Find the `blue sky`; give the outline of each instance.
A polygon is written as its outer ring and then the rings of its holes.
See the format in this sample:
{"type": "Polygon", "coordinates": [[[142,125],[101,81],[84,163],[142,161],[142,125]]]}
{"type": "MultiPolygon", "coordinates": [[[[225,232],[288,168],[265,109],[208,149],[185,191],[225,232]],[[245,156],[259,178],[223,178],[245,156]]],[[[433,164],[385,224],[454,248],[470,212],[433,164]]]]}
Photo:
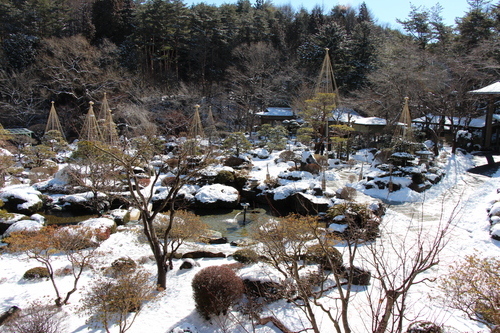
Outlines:
{"type": "MultiPolygon", "coordinates": [[[[401,26],[396,22],[396,18],[401,19],[406,19],[410,11],[410,4],[417,6],[422,6],[430,8],[439,3],[443,8],[441,15],[447,25],[454,25],[456,17],[463,17],[466,11],[468,11],[468,5],[466,0],[443,0],[439,1],[433,0],[406,1],[396,0],[365,0],[367,7],[371,11],[374,18],[377,19],[379,24],[383,25],[388,24],[390,27],[399,29],[401,26]]],[[[323,0],[271,0],[274,5],[291,4],[294,9],[298,9],[302,7],[311,10],[317,4],[324,7],[327,12],[334,6],[338,4],[350,6],[357,9],[363,0],[354,0],[342,2],[323,0]]],[[[237,0],[205,0],[201,1],[195,0],[186,1],[187,5],[201,2],[218,5],[225,3],[236,3],[237,0]]],[[[255,0],[249,0],[254,4],[255,0]]]]}

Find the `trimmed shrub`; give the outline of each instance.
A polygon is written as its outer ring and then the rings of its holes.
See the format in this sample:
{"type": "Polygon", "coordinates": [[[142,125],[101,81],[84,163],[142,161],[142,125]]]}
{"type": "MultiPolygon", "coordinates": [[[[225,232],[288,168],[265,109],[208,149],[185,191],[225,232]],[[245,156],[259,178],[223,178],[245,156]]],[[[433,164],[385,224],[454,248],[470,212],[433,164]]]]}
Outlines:
{"type": "Polygon", "coordinates": [[[355,188],[347,186],[346,186],[342,188],[340,194],[340,198],[342,199],[351,201],[355,199],[357,195],[357,191],[355,188]]]}
{"type": "Polygon", "coordinates": [[[348,177],[348,182],[352,184],[352,183],[356,182],[357,178],[355,174],[350,174],[348,177]]]}
{"type": "Polygon", "coordinates": [[[412,178],[412,182],[415,184],[423,184],[426,180],[426,178],[424,174],[420,173],[416,173],[414,174],[413,174],[411,178],[412,178]]]}
{"type": "Polygon", "coordinates": [[[23,276],[23,279],[30,280],[46,278],[50,277],[48,270],[46,267],[35,267],[26,271],[23,276]]]}
{"type": "Polygon", "coordinates": [[[224,161],[224,166],[235,167],[242,165],[245,161],[244,159],[238,157],[232,156],[228,158],[224,161]]]}
{"type": "Polygon", "coordinates": [[[176,168],[179,164],[179,159],[175,158],[171,158],[166,161],[166,163],[170,169],[172,169],[176,168]]]}
{"type": "Polygon", "coordinates": [[[226,314],[228,309],[240,299],[244,290],[244,286],[242,280],[229,268],[222,266],[211,266],[203,269],[196,274],[192,281],[193,295],[196,305],[196,309],[205,319],[209,320],[211,315],[215,315],[226,314]]]}
{"type": "Polygon", "coordinates": [[[162,179],[161,184],[163,186],[167,187],[173,185],[176,179],[176,177],[166,177],[162,179]]]}
{"type": "Polygon", "coordinates": [[[235,176],[229,171],[225,170],[221,170],[217,175],[215,178],[215,183],[224,184],[229,184],[234,182],[235,180],[235,176]]]}
{"type": "Polygon", "coordinates": [[[328,158],[322,155],[316,154],[314,154],[314,158],[315,158],[319,166],[328,166],[328,158]]]}
{"type": "Polygon", "coordinates": [[[151,181],[151,179],[149,178],[139,178],[138,180],[138,184],[141,188],[145,188],[145,187],[149,186],[149,185],[151,181]]]}
{"type": "Polygon", "coordinates": [[[329,270],[337,270],[342,266],[343,262],[343,258],[341,253],[334,247],[328,246],[324,248],[319,244],[316,244],[311,246],[307,249],[306,256],[307,261],[316,263],[320,265],[322,269],[329,270]]]}
{"type": "Polygon", "coordinates": [[[281,152],[278,158],[284,162],[289,161],[291,161],[295,159],[295,154],[294,152],[289,150],[284,150],[286,151],[281,152]]]}
{"type": "Polygon", "coordinates": [[[137,267],[137,265],[135,261],[128,257],[122,257],[117,259],[112,263],[108,273],[113,276],[125,275],[134,272],[137,267]]]}
{"type": "Polygon", "coordinates": [[[235,251],[233,255],[233,258],[237,261],[244,264],[249,264],[258,262],[259,257],[257,253],[254,250],[250,249],[240,249],[236,251],[235,251]]]}

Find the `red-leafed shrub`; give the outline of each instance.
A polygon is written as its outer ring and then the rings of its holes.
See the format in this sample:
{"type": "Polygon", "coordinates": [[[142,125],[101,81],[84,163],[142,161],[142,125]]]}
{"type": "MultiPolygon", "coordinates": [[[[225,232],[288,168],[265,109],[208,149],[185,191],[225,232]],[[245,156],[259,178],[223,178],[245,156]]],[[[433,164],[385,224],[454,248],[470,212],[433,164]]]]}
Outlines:
{"type": "Polygon", "coordinates": [[[244,285],[242,281],[230,268],[222,266],[211,266],[203,269],[196,274],[192,282],[193,294],[197,311],[209,321],[211,315],[216,315],[225,314],[229,308],[241,298],[244,290],[244,285]]]}

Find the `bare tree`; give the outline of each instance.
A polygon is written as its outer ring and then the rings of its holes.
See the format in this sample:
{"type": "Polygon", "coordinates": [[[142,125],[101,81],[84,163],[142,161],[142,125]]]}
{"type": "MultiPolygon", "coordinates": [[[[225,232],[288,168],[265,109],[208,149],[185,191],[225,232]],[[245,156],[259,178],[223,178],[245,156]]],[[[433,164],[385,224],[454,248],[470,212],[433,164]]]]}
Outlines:
{"type": "Polygon", "coordinates": [[[70,296],[77,290],[77,286],[84,269],[88,267],[97,254],[97,249],[101,241],[104,241],[109,233],[103,230],[79,226],[59,228],[50,226],[42,228],[40,231],[23,231],[11,233],[5,241],[9,244],[8,250],[14,253],[19,252],[24,254],[27,259],[32,259],[38,261],[46,267],[51,281],[56,294],[55,303],[58,307],[68,304],[70,296]],[[52,265],[54,257],[59,254],[64,254],[71,265],[71,273],[74,279],[72,289],[66,292],[66,296],[62,294],[57,283],[54,269],[52,265]]]}
{"type": "Polygon", "coordinates": [[[52,305],[44,304],[40,301],[32,301],[26,308],[22,309],[11,318],[3,325],[6,333],[56,333],[65,331],[64,314],[59,307],[52,305]]]}
{"type": "Polygon", "coordinates": [[[194,151],[188,147],[196,146],[200,149],[200,145],[189,140],[179,145],[176,158],[178,162],[172,171],[173,175],[169,179],[167,190],[163,193],[161,201],[152,208],[152,199],[155,194],[155,186],[161,179],[162,173],[168,169],[167,161],[159,160],[154,167],[149,165],[155,155],[161,154],[163,150],[162,142],[154,137],[143,137],[135,141],[133,149],[123,153],[102,149],[103,153],[107,154],[115,160],[121,167],[124,178],[129,190],[128,195],[121,198],[127,200],[130,205],[138,209],[141,213],[141,219],[145,234],[154,256],[157,268],[157,284],[158,290],[166,290],[166,280],[169,267],[168,261],[169,251],[169,237],[176,223],[176,206],[179,192],[183,186],[193,180],[197,174],[205,165],[205,161],[210,157],[210,153],[191,155],[194,151]],[[150,186],[144,189],[139,189],[140,178],[134,169],[138,166],[146,166],[151,176],[150,186]],[[159,213],[165,211],[169,213],[169,223],[160,233],[154,223],[159,213]]]}
{"type": "Polygon", "coordinates": [[[168,255],[168,264],[170,269],[173,269],[173,260],[177,251],[181,245],[190,240],[194,241],[200,236],[207,232],[207,225],[203,223],[200,217],[191,212],[184,210],[178,210],[173,220],[175,222],[171,225],[172,222],[169,216],[164,214],[158,214],[154,224],[158,234],[163,235],[165,234],[168,228],[170,228],[167,239],[168,255]]]}
{"type": "MultiPolygon", "coordinates": [[[[362,256],[374,271],[372,276],[377,282],[377,289],[372,287],[367,295],[371,307],[372,331],[376,333],[393,332],[403,332],[405,315],[407,314],[410,307],[408,300],[410,289],[419,284],[434,281],[424,273],[439,264],[439,255],[448,242],[451,229],[451,223],[455,217],[455,211],[453,211],[449,218],[430,229],[426,229],[421,221],[410,221],[402,235],[391,237],[384,237],[383,241],[367,244],[366,251],[362,256]]],[[[391,231],[387,225],[382,229],[382,233],[390,234],[391,231]]]]}
{"type": "Polygon", "coordinates": [[[375,333],[394,332],[404,332],[404,319],[410,309],[409,292],[415,286],[430,280],[425,273],[439,263],[439,255],[448,242],[448,237],[455,212],[448,219],[434,228],[427,230],[418,222],[409,223],[404,234],[399,237],[387,237],[391,230],[387,227],[379,229],[380,218],[370,212],[367,206],[351,203],[332,207],[329,215],[334,216],[344,215],[346,228],[341,238],[326,234],[324,230],[318,226],[314,217],[289,216],[260,227],[254,237],[263,243],[263,250],[271,265],[283,274],[284,278],[293,281],[295,293],[284,294],[288,299],[302,309],[310,323],[314,332],[322,331],[315,312],[320,309],[327,315],[337,332],[352,332],[353,324],[350,318],[356,313],[360,314],[363,310],[352,306],[353,299],[367,295],[368,316],[372,321],[372,326],[365,328],[375,333]],[[307,268],[311,269],[307,262],[308,258],[314,258],[319,269],[315,275],[306,275],[307,268]],[[376,237],[379,233],[386,234],[382,241],[376,237]],[[339,256],[337,248],[343,248],[343,254],[339,256]],[[371,279],[375,280],[372,287],[367,287],[371,279]],[[361,264],[363,268],[355,267],[361,264]]]}
{"type": "Polygon", "coordinates": [[[336,332],[352,332],[348,318],[350,302],[353,296],[354,276],[355,267],[354,263],[359,247],[364,241],[361,233],[353,232],[350,237],[344,240],[332,235],[326,236],[323,229],[318,226],[317,217],[307,216],[290,215],[278,221],[272,221],[257,229],[253,237],[263,243],[263,254],[270,259],[270,264],[284,275],[285,280],[293,280],[293,287],[284,289],[284,296],[304,312],[314,332],[321,332],[320,324],[317,319],[316,312],[318,308],[325,312],[333,324],[336,332]],[[338,245],[343,245],[346,252],[347,262],[347,267],[343,266],[342,254],[334,247],[338,245]],[[317,272],[305,273],[311,268],[308,264],[309,259],[319,265],[317,272]],[[329,301],[334,301],[334,306],[328,306],[329,301]],[[335,294],[329,293],[335,288],[335,294]]]}

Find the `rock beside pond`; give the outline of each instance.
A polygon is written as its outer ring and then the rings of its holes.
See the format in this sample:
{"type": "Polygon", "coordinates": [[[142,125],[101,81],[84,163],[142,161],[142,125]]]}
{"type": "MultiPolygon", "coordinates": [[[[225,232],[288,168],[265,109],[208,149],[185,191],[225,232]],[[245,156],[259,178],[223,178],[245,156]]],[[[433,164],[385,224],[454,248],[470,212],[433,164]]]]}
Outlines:
{"type": "Polygon", "coordinates": [[[128,223],[131,219],[131,214],[129,210],[123,209],[116,209],[109,212],[108,215],[113,219],[117,226],[124,225],[128,223]]]}
{"type": "Polygon", "coordinates": [[[98,205],[99,209],[105,210],[109,207],[109,203],[110,202],[106,201],[107,197],[104,193],[99,193],[95,199],[94,194],[89,192],[75,194],[60,196],[55,204],[55,205],[63,210],[68,211],[76,215],[85,215],[91,213],[97,213],[94,210],[93,200],[97,200],[99,201],[98,205]]]}
{"type": "Polygon", "coordinates": [[[89,227],[97,229],[109,229],[112,233],[116,231],[116,226],[115,221],[109,218],[102,217],[100,218],[94,218],[83,221],[78,223],[78,225],[89,227]]]}
{"type": "Polygon", "coordinates": [[[222,244],[227,244],[228,242],[228,241],[227,237],[220,237],[222,238],[211,239],[208,243],[213,245],[222,244]]]}
{"type": "Polygon", "coordinates": [[[0,235],[4,234],[5,232],[10,226],[24,218],[24,219],[28,219],[27,218],[26,216],[22,214],[6,213],[0,218],[0,235]]]}
{"type": "Polygon", "coordinates": [[[237,207],[239,200],[239,192],[235,188],[221,184],[205,185],[197,192],[194,198],[194,203],[196,208],[201,209],[209,210],[222,209],[231,209],[237,207]]]}
{"type": "Polygon", "coordinates": [[[43,224],[38,221],[30,220],[21,220],[19,221],[14,223],[4,232],[3,237],[8,237],[11,233],[15,232],[26,231],[36,231],[40,230],[43,226],[43,224]]]}
{"type": "Polygon", "coordinates": [[[301,192],[290,193],[290,194],[283,198],[277,199],[276,193],[272,196],[261,196],[266,198],[266,203],[269,203],[279,215],[288,215],[289,213],[310,214],[317,214],[322,212],[326,212],[329,206],[330,200],[324,197],[316,196],[315,195],[301,192]]]}
{"type": "Polygon", "coordinates": [[[31,215],[42,209],[43,205],[42,197],[43,198],[42,193],[36,190],[29,186],[25,185],[16,185],[14,186],[6,187],[0,191],[0,198],[5,204],[3,208],[7,210],[8,212],[17,213],[28,215],[31,215]]]}
{"type": "Polygon", "coordinates": [[[193,251],[191,252],[186,253],[181,257],[184,258],[190,258],[194,259],[205,258],[226,258],[226,256],[225,254],[221,252],[215,253],[207,251],[193,251]]]}
{"type": "Polygon", "coordinates": [[[204,235],[200,236],[199,240],[206,243],[211,244],[224,244],[228,243],[228,239],[227,238],[222,236],[222,233],[212,230],[208,230],[204,235]]]}
{"type": "Polygon", "coordinates": [[[248,246],[256,244],[256,242],[255,241],[248,238],[243,238],[245,239],[239,239],[235,240],[230,243],[231,246],[242,247],[248,246]]]}

